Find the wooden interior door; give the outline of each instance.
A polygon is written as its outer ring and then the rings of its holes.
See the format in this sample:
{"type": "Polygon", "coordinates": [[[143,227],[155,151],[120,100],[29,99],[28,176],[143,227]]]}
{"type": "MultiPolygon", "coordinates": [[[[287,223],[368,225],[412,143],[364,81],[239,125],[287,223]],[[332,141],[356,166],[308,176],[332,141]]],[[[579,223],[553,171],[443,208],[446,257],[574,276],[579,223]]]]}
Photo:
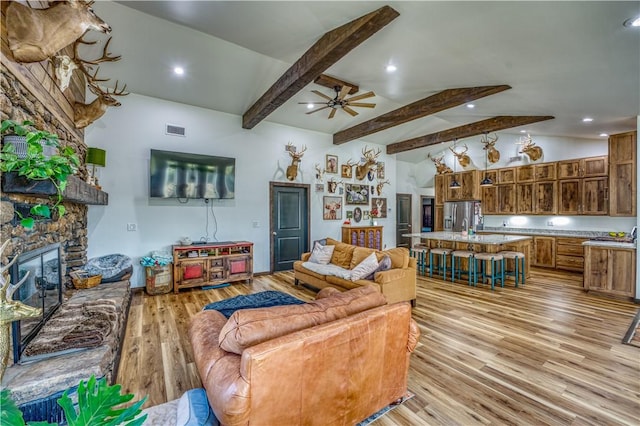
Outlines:
{"type": "Polygon", "coordinates": [[[291,270],[295,261],[301,258],[302,253],[309,251],[309,218],[310,190],[309,185],[279,182],[270,182],[270,209],[271,259],[270,272],[291,270]]]}
{"type": "Polygon", "coordinates": [[[411,244],[411,237],[402,237],[403,234],[412,233],[412,217],[411,194],[398,194],[396,196],[396,246],[401,247],[410,248],[411,244]]]}

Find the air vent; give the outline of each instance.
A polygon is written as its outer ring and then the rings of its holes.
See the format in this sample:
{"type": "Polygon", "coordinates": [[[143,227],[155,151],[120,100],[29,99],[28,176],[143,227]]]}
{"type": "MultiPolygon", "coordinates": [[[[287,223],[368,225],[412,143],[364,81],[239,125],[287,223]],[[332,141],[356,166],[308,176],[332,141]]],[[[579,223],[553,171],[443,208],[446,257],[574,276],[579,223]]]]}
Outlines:
{"type": "Polygon", "coordinates": [[[166,129],[165,133],[168,135],[179,136],[184,137],[186,132],[186,131],[185,127],[179,126],[178,125],[166,124],[166,129]]]}

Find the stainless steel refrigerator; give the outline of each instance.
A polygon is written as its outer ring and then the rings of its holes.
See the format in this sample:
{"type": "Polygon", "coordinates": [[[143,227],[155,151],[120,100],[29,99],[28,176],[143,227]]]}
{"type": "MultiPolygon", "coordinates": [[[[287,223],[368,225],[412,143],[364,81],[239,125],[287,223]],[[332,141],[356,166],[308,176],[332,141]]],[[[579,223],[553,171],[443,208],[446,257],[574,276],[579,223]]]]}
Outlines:
{"type": "Polygon", "coordinates": [[[481,201],[460,201],[456,202],[444,202],[444,231],[459,232],[472,228],[474,232],[482,228],[483,224],[481,205],[481,201]]]}

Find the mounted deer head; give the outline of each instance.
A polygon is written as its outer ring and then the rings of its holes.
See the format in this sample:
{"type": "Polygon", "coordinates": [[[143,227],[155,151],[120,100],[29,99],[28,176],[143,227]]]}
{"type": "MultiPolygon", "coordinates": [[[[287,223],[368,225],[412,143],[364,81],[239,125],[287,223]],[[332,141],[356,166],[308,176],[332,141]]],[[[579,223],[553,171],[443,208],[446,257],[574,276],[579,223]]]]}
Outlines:
{"type": "Polygon", "coordinates": [[[493,138],[490,138],[487,133],[481,138],[480,142],[484,145],[483,149],[487,151],[487,158],[489,163],[493,164],[499,161],[500,157],[500,152],[495,148],[495,144],[499,138],[495,133],[493,138]]]}
{"type": "Polygon", "coordinates": [[[328,191],[330,193],[335,193],[338,186],[344,184],[344,183],[342,180],[338,181],[334,181],[336,180],[332,177],[327,183],[328,191]]]}
{"type": "Polygon", "coordinates": [[[90,6],[93,2],[72,0],[56,2],[48,9],[34,9],[15,1],[10,2],[6,12],[7,34],[10,48],[16,61],[25,63],[32,62],[39,62],[51,57],[57,52],[82,36],[89,30],[94,30],[108,34],[112,28],[94,13],[90,6]]]}
{"type": "Polygon", "coordinates": [[[449,149],[457,159],[459,164],[461,165],[461,167],[465,168],[471,164],[471,160],[469,156],[465,154],[468,150],[468,148],[466,144],[464,145],[464,149],[461,153],[456,152],[453,148],[449,147],[449,149]]]}
{"type": "MultiPolygon", "coordinates": [[[[12,260],[6,265],[0,265],[0,380],[1,382],[8,363],[10,342],[10,326],[13,321],[29,318],[42,316],[42,309],[32,307],[12,299],[13,294],[16,290],[28,277],[28,272],[15,284],[11,284],[7,271],[12,265],[17,260],[18,256],[14,256],[12,260]]],[[[0,248],[0,260],[6,248],[11,240],[6,240],[0,248]]]]}
{"type": "Polygon", "coordinates": [[[444,163],[444,155],[443,155],[439,157],[432,157],[429,152],[428,157],[435,165],[438,174],[442,174],[453,173],[453,170],[444,163]]]}
{"type": "Polygon", "coordinates": [[[386,184],[390,184],[389,180],[387,178],[387,180],[380,182],[377,183],[376,188],[376,193],[378,196],[382,195],[383,186],[386,184]]]}
{"type": "Polygon", "coordinates": [[[527,136],[522,138],[519,143],[523,143],[523,146],[519,153],[523,153],[527,155],[531,161],[536,161],[540,159],[543,155],[543,151],[541,147],[535,145],[531,137],[528,133],[527,136]]]}
{"type": "Polygon", "coordinates": [[[60,55],[54,57],[53,62],[55,75],[60,85],[60,90],[64,91],[67,89],[74,70],[79,68],[76,64],[73,59],[66,55],[60,55]]]}
{"type": "Polygon", "coordinates": [[[326,169],[322,169],[319,163],[315,163],[314,167],[316,171],[316,179],[318,182],[322,182],[323,180],[324,175],[326,171],[326,169]]]}
{"type": "Polygon", "coordinates": [[[360,162],[356,167],[356,178],[359,180],[363,180],[367,175],[370,170],[375,170],[377,159],[381,152],[379,148],[375,153],[373,149],[369,149],[365,146],[362,151],[364,162],[360,162]]]}
{"type": "Polygon", "coordinates": [[[80,129],[86,127],[104,114],[108,106],[121,106],[120,102],[115,99],[114,96],[125,96],[130,93],[125,93],[126,84],[118,91],[118,80],[113,91],[104,91],[98,86],[97,82],[105,82],[110,79],[99,79],[97,75],[100,67],[96,67],[95,71],[91,73],[93,67],[104,62],[111,62],[120,60],[121,56],[111,56],[108,51],[108,47],[111,40],[110,37],[103,48],[103,53],[101,57],[92,61],[81,59],[78,52],[78,46],[81,44],[93,45],[97,42],[87,42],[80,38],[74,44],[74,61],[78,68],[86,77],[89,90],[98,97],[89,104],[85,104],[77,102],[74,105],[74,123],[76,127],[80,129]]]}
{"type": "Polygon", "coordinates": [[[287,167],[286,172],[286,176],[289,181],[293,181],[296,179],[298,171],[298,166],[300,162],[303,155],[307,148],[303,145],[301,151],[297,152],[297,148],[290,143],[287,143],[287,150],[292,159],[291,164],[287,167]]]}

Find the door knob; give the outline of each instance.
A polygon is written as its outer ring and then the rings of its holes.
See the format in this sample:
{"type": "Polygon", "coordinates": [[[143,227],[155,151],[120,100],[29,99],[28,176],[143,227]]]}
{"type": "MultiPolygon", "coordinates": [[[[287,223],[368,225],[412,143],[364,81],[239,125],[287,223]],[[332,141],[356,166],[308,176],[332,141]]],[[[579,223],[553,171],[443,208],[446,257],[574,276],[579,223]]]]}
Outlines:
{"type": "Polygon", "coordinates": [[[273,233],[272,231],[272,235],[275,236],[278,234],[274,231],[273,233]]]}

